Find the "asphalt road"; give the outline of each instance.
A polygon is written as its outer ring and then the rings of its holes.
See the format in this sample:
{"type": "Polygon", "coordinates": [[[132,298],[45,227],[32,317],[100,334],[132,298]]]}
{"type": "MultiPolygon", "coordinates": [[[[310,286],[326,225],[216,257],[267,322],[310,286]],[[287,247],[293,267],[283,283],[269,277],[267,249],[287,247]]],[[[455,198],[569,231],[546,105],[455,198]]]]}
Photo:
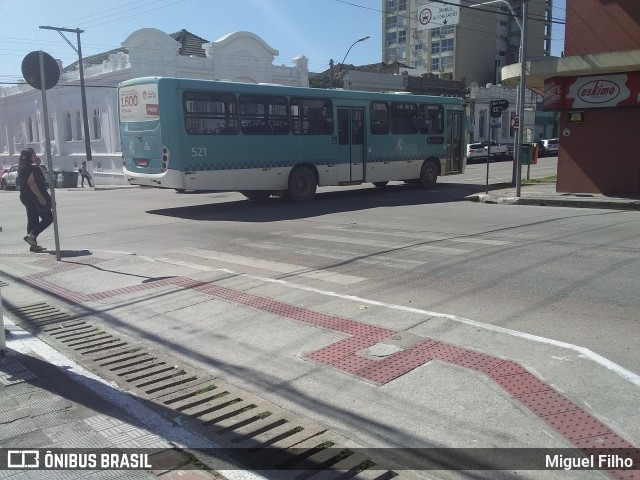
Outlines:
{"type": "MultiPolygon", "coordinates": [[[[312,283],[317,287],[373,300],[449,314],[585,347],[634,372],[640,373],[637,339],[640,335],[640,275],[640,217],[637,212],[480,204],[464,201],[464,196],[484,188],[485,165],[471,165],[464,176],[450,177],[429,191],[414,190],[398,183],[381,190],[368,185],[348,189],[321,188],[315,202],[295,205],[274,199],[264,204],[250,203],[237,193],[208,193],[186,194],[142,188],[99,191],[77,189],[57,191],[60,240],[62,250],[117,250],[158,258],[189,249],[200,251],[191,262],[208,261],[213,253],[223,266],[251,273],[280,272],[279,278],[291,279],[290,270],[300,267],[333,275],[333,281],[312,283]]],[[[1,227],[0,248],[4,251],[23,251],[24,210],[16,192],[0,192],[1,227]]],[[[511,173],[511,162],[490,164],[494,184],[509,180],[511,173]]],[[[555,159],[544,159],[535,167],[535,176],[554,174],[555,159]]],[[[41,236],[41,243],[54,248],[53,227],[41,236]]]]}

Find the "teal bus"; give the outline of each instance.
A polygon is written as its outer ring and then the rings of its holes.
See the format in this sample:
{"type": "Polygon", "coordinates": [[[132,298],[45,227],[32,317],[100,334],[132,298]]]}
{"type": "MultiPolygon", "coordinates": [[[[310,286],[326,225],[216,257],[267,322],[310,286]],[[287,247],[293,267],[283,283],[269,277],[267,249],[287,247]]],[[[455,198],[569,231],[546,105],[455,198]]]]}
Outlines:
{"type": "Polygon", "coordinates": [[[463,98],[323,89],[161,77],[147,77],[128,80],[119,85],[119,119],[124,175],[128,183],[183,191],[238,191],[251,200],[264,199],[272,195],[283,195],[295,202],[311,201],[319,186],[355,185],[370,183],[381,188],[391,181],[401,181],[424,188],[433,187],[439,175],[460,174],[465,170],[465,108],[463,98]]]}

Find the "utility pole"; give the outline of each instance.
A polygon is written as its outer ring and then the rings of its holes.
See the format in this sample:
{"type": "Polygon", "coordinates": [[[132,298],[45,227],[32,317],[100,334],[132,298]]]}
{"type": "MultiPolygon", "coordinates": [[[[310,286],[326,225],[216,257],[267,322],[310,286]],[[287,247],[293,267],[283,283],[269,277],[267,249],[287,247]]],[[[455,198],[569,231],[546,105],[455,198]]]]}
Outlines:
{"type": "Polygon", "coordinates": [[[469,6],[471,8],[497,3],[501,3],[507,6],[511,12],[513,18],[519,27],[521,32],[520,39],[519,61],[520,65],[520,81],[518,91],[517,113],[519,121],[519,125],[516,134],[516,142],[514,148],[514,170],[516,193],[516,197],[520,197],[521,189],[521,163],[524,120],[524,106],[526,87],[526,59],[528,8],[528,0],[521,0],[522,10],[522,20],[519,19],[510,2],[506,0],[489,0],[469,6]]]}
{"type": "Polygon", "coordinates": [[[515,152],[517,156],[516,167],[516,197],[521,197],[522,156],[524,124],[524,109],[526,89],[526,59],[527,37],[528,11],[528,0],[522,0],[522,20],[521,24],[520,59],[520,73],[519,96],[520,102],[518,106],[519,123],[519,127],[516,133],[517,143],[515,152]]]}
{"type": "Polygon", "coordinates": [[[329,63],[330,67],[329,76],[330,76],[329,87],[331,89],[333,89],[334,86],[333,77],[334,60],[330,59],[329,63]]]}
{"type": "Polygon", "coordinates": [[[71,29],[58,27],[44,26],[39,26],[40,29],[54,30],[58,32],[71,48],[78,54],[79,62],[78,62],[80,82],[82,107],[84,139],[86,155],[87,165],[90,175],[93,177],[95,186],[95,177],[93,173],[92,155],[91,150],[88,117],[86,97],[86,91],[84,77],[83,63],[80,34],[85,31],[78,29],[71,29]],[[77,37],[77,48],[66,38],[62,32],[76,33],[77,37]]]}

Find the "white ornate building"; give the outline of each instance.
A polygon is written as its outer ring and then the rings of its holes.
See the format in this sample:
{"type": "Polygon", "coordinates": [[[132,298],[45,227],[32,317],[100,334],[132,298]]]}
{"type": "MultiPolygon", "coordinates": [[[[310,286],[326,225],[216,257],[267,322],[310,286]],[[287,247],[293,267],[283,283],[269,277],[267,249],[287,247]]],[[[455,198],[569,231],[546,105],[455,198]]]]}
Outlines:
{"type": "MultiPolygon", "coordinates": [[[[184,30],[170,35],[156,29],[145,28],[134,32],[122,44],[122,48],[83,59],[93,174],[98,184],[110,184],[125,183],[121,172],[122,162],[118,125],[117,84],[123,80],[144,76],[169,76],[205,79],[222,79],[240,82],[281,84],[295,86],[308,86],[308,60],[304,55],[293,59],[293,66],[277,66],[272,63],[279,53],[255,34],[248,32],[231,33],[211,43],[184,30]]],[[[74,171],[86,159],[78,68],[76,63],[63,69],[57,86],[47,92],[50,135],[54,168],[63,171],[74,171]]],[[[20,151],[30,146],[44,158],[45,152],[44,118],[41,92],[25,84],[0,89],[0,165],[8,166],[17,163],[20,151]]]]}

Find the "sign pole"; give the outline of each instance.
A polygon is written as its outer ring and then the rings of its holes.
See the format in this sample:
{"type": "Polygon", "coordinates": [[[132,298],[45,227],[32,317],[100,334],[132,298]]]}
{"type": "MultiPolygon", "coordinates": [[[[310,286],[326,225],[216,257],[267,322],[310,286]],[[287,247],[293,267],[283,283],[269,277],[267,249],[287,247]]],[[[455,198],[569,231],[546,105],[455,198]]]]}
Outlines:
{"type": "Polygon", "coordinates": [[[42,94],[45,137],[45,147],[50,185],[52,208],[53,217],[54,235],[56,250],[56,257],[57,261],[61,261],[57,215],[54,181],[53,166],[51,154],[49,123],[46,94],[46,89],[44,61],[44,52],[39,50],[40,80],[43,87],[41,90],[42,94]]]}
{"type": "Polygon", "coordinates": [[[7,352],[4,321],[3,313],[2,298],[1,291],[2,287],[9,285],[1,280],[0,281],[0,356],[4,356],[7,352]]]}
{"type": "Polygon", "coordinates": [[[516,195],[519,199],[521,195],[521,163],[524,123],[524,108],[526,92],[526,61],[528,10],[528,0],[522,0],[522,16],[520,50],[520,68],[519,101],[518,115],[520,124],[517,134],[517,152],[518,156],[516,164],[516,177],[515,179],[516,195]]]}
{"type": "Polygon", "coordinates": [[[503,111],[509,107],[509,103],[506,99],[502,99],[496,100],[490,99],[489,106],[490,104],[490,121],[489,140],[489,144],[487,148],[487,161],[486,184],[486,193],[488,194],[489,175],[489,171],[490,151],[493,138],[493,125],[494,119],[498,119],[502,117],[503,111]]]}
{"type": "MultiPolygon", "coordinates": [[[[490,108],[489,131],[489,141],[487,147],[486,170],[486,176],[485,193],[488,194],[489,188],[489,173],[490,153],[492,137],[493,127],[492,129],[493,113],[490,108]]],[[[490,105],[492,104],[492,100],[490,100],[490,105]]]]}

